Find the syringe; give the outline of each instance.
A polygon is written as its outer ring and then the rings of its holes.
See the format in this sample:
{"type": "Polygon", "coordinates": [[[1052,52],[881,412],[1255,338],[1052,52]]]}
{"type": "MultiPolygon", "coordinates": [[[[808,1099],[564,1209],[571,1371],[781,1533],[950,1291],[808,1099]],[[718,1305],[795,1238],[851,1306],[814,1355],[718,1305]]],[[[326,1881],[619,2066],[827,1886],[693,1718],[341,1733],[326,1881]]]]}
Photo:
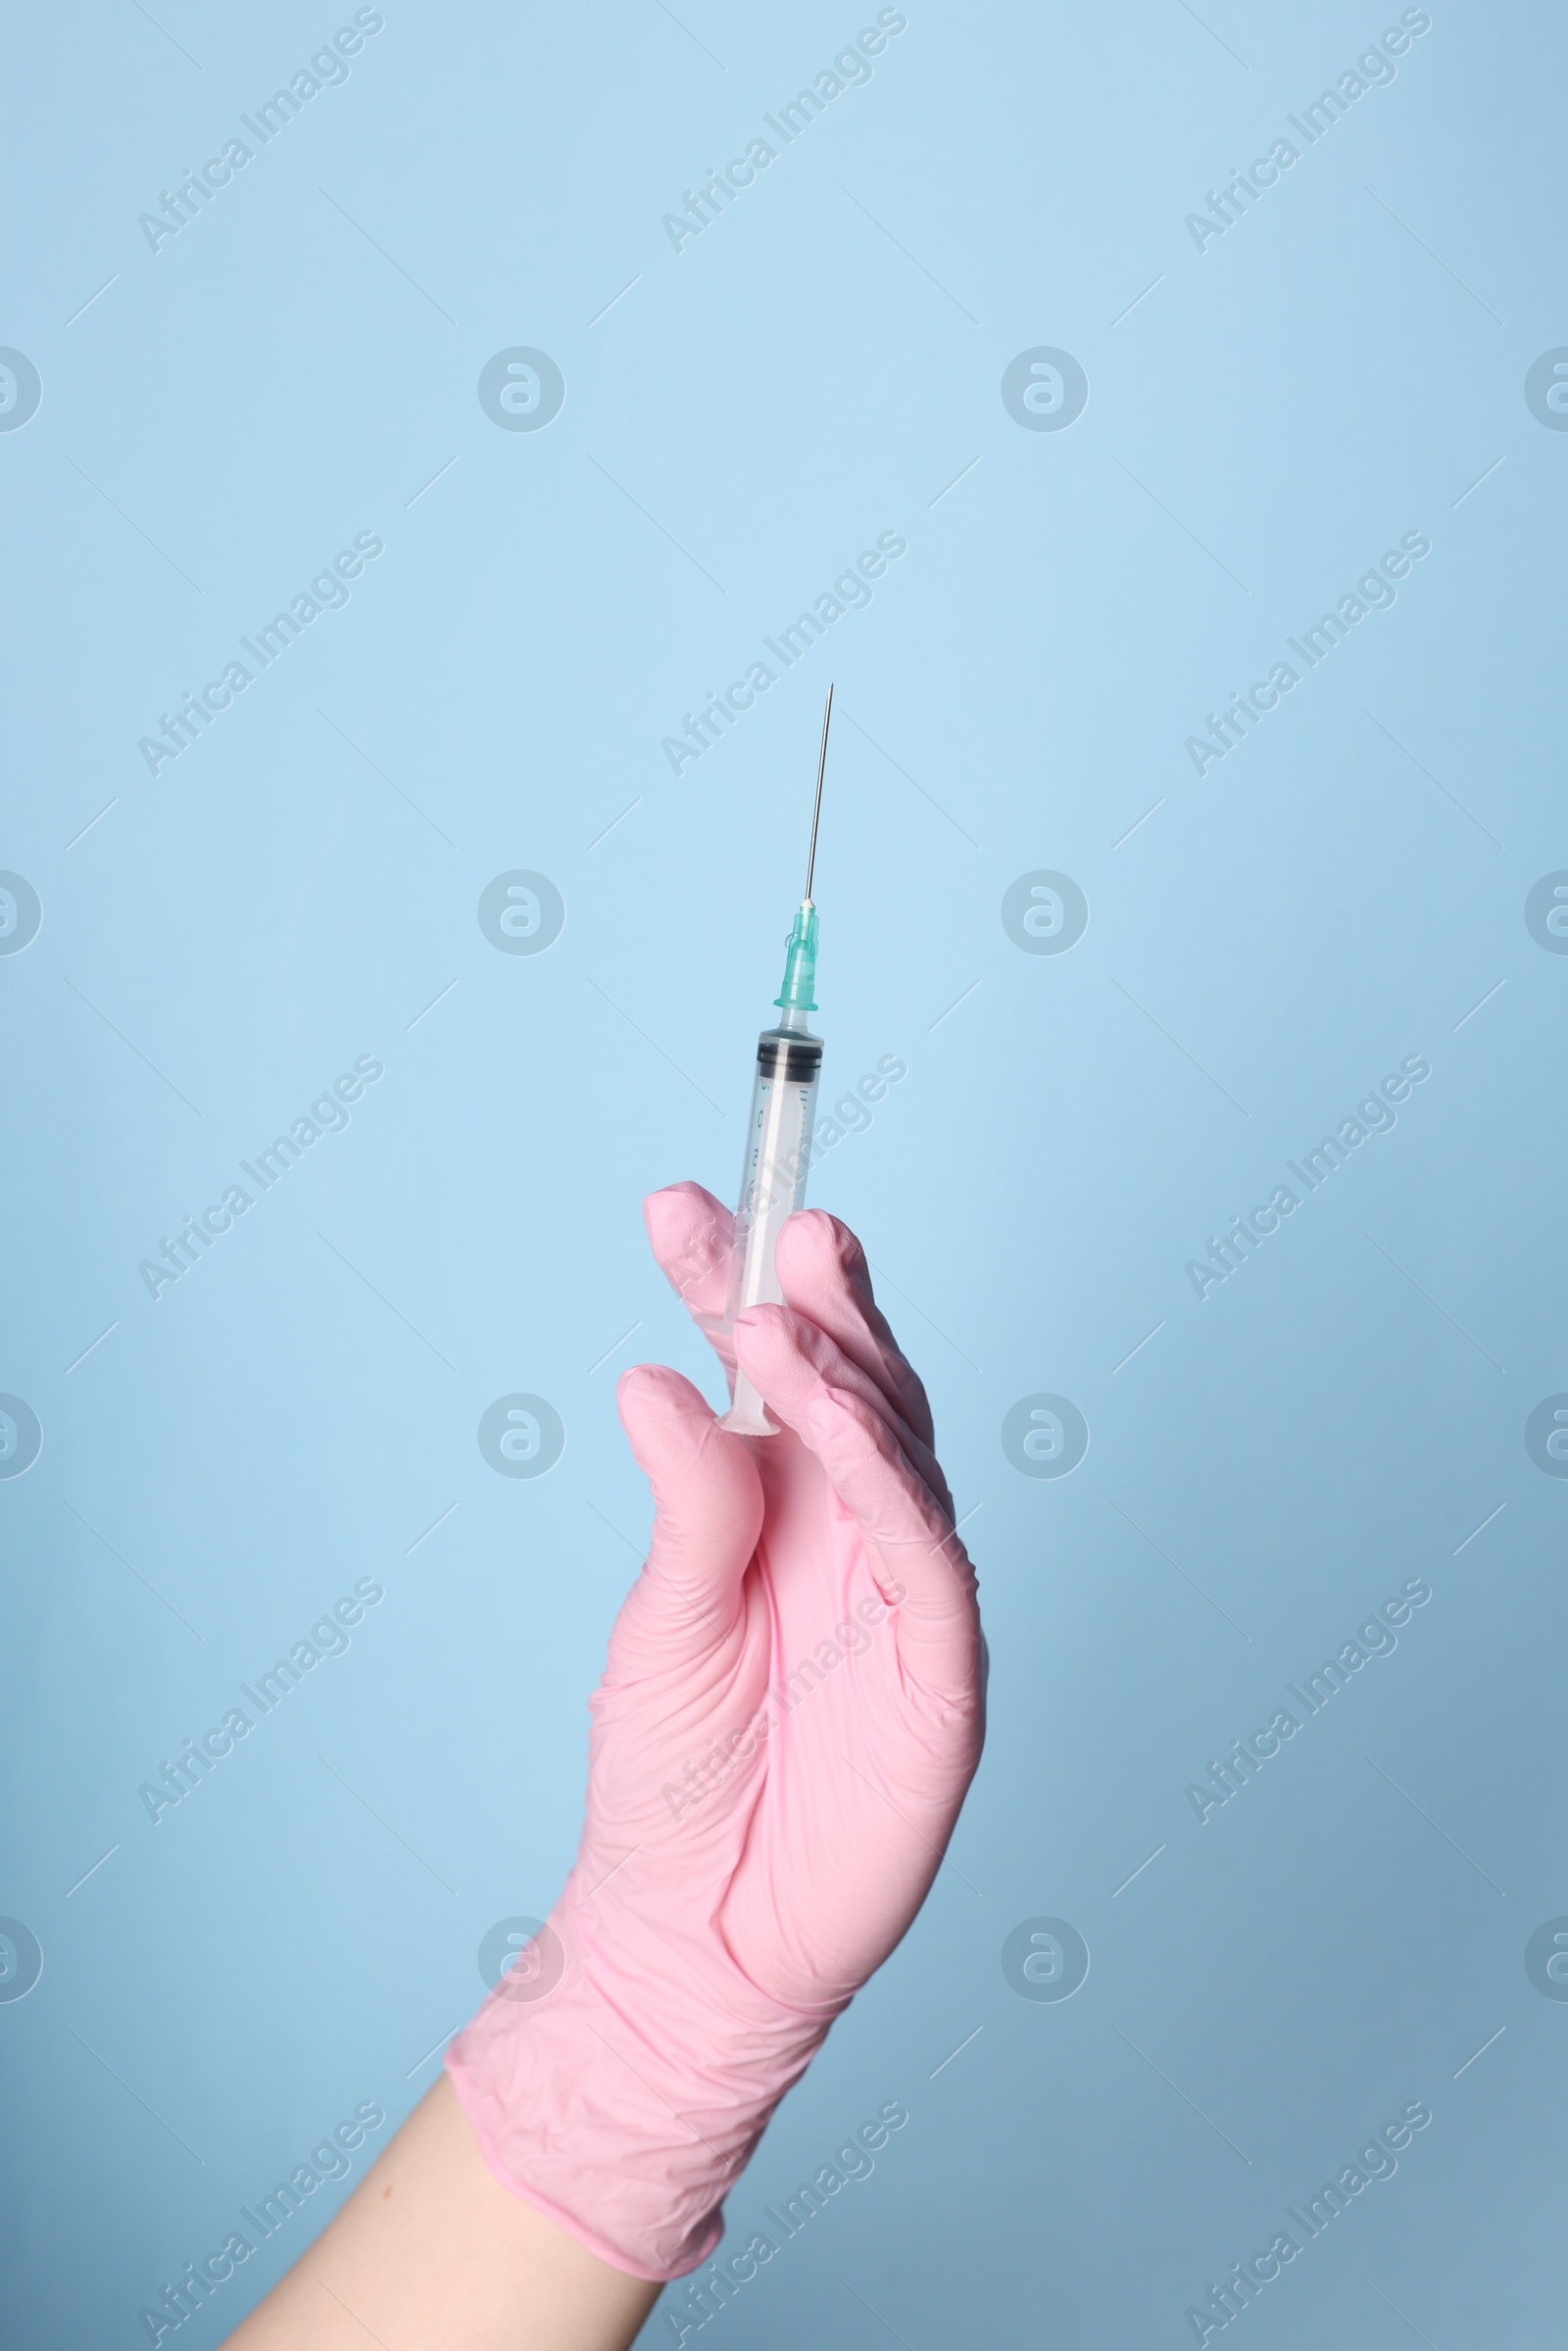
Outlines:
{"type": "MultiPolygon", "coordinates": [[[[736,1222],[736,1243],[723,1328],[726,1337],[741,1311],[760,1302],[782,1302],[783,1295],[775,1269],[775,1246],[783,1222],[805,1202],[824,1041],[808,1032],[806,1015],[816,1009],[814,984],[819,922],[811,892],[833,689],[830,684],[824,712],[805,894],[789,937],[778,1023],[760,1035],[736,1222]]],[[[779,1433],[746,1374],[737,1369],[732,1406],[719,1425],[728,1430],[757,1438],[779,1433]]]]}

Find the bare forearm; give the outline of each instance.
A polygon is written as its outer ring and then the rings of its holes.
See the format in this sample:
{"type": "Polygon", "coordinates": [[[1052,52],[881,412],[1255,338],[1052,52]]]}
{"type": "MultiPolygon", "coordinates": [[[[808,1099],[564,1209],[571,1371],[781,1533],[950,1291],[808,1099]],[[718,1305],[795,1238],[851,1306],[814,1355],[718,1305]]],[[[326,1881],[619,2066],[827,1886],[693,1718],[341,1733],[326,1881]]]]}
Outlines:
{"type": "Polygon", "coordinates": [[[376,2340],[388,2351],[626,2351],[660,2289],[607,2264],[538,2211],[501,2186],[485,2166],[472,2131],[444,2073],[312,2248],[229,2339],[230,2351],[364,2351],[376,2340]]]}

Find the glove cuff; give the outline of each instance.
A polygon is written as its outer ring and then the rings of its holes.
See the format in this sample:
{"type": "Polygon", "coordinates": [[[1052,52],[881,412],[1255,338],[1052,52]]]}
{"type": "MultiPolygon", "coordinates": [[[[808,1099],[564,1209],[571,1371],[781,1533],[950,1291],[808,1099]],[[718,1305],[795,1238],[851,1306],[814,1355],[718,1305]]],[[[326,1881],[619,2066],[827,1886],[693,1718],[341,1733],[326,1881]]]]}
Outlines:
{"type": "Polygon", "coordinates": [[[493,2176],[609,2263],[641,2278],[662,2281],[685,2275],[706,2260],[722,2233],[722,2197],[746,2164],[777,2101],[800,2076],[845,2002],[811,2013],[794,2012],[759,1989],[727,1957],[721,1928],[711,1920],[634,1920],[621,1888],[581,1899],[573,1882],[513,1975],[504,1978],[448,2051],[446,2066],[493,2176]],[[618,1955],[634,1948],[640,1959],[634,1975],[618,1955]]]}

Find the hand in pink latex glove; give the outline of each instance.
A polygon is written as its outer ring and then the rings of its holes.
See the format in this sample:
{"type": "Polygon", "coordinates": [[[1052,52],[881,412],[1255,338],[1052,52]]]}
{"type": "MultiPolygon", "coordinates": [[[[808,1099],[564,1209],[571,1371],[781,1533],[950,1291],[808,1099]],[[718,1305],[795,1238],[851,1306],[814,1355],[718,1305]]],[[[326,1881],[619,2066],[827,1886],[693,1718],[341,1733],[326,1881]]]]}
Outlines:
{"type": "MultiPolygon", "coordinates": [[[[777,1438],[751,1442],[722,1431],[701,1395],[674,1370],[644,1365],[620,1381],[619,1413],[657,1506],[649,1559],[619,1613],[593,1711],[588,1807],[579,1856],[548,1929],[455,2045],[447,2062],[494,2174],[612,2262],[647,2278],[679,2276],[703,2260],[720,2235],[719,2204],[769,2116],[854,1992],[903,1936],[930,1886],[982,1747],[982,1652],[973,1573],[956,1534],[924,1393],[875,1304],[860,1245],[835,1218],[811,1209],[785,1224],[775,1261],[788,1305],[751,1308],[734,1327],[739,1360],[784,1428],[777,1438]]],[[[658,1260],[698,1318],[722,1312],[732,1231],[731,1214],[694,1184],[651,1196],[644,1212],[658,1260]]]]}

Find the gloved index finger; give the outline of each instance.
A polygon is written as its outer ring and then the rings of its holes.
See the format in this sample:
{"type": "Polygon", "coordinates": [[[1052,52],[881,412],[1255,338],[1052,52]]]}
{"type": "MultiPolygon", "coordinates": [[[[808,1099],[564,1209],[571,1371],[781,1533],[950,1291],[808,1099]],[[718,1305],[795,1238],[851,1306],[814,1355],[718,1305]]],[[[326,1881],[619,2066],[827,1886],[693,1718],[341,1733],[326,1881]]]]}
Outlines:
{"type": "Polygon", "coordinates": [[[728,1295],[735,1221],[731,1211],[701,1186],[689,1180],[648,1195],[643,1203],[644,1219],[654,1255],[675,1292],[711,1340],[710,1322],[724,1314],[728,1295]]]}
{"type": "MultiPolygon", "coordinates": [[[[942,1509],[951,1503],[944,1474],[932,1448],[904,1416],[876,1365],[866,1371],[811,1314],[792,1306],[765,1305],[746,1311],[735,1323],[737,1349],[756,1337],[758,1324],[765,1323],[769,1332],[787,1339],[789,1352],[774,1359],[788,1365],[790,1379],[805,1365],[825,1388],[846,1392],[884,1420],[914,1472],[942,1509]]],[[[759,1387],[771,1404],[772,1389],[759,1387]]],[[[780,1399],[787,1414],[787,1399],[780,1399]]]]}
{"type": "Polygon", "coordinates": [[[888,1579],[901,1585],[897,1621],[900,1657],[925,1688],[954,1696],[978,1687],[978,1625],[973,1569],[956,1530],[941,1471],[931,1462],[935,1486],[901,1441],[887,1414],[855,1389],[826,1377],[816,1357],[830,1343],[791,1310],[765,1305],[749,1311],[736,1325],[742,1365],[773,1410],[815,1455],[888,1579]]]}

